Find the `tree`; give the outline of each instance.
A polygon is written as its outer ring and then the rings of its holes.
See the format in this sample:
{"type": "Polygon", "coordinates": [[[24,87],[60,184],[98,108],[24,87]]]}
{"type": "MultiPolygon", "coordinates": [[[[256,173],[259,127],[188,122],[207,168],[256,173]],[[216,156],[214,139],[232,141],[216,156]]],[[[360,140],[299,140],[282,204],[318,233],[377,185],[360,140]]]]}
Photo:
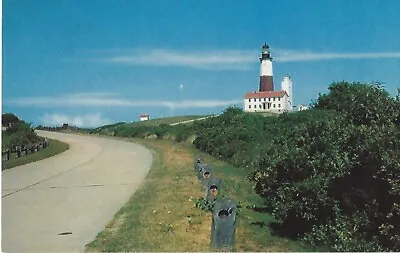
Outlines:
{"type": "Polygon", "coordinates": [[[392,98],[387,91],[385,91],[382,84],[378,82],[368,84],[364,83],[356,82],[351,83],[343,81],[341,82],[334,82],[329,87],[329,93],[320,95],[316,102],[314,102],[313,107],[319,109],[335,110],[346,115],[351,122],[357,125],[384,124],[390,124],[396,122],[400,111],[400,101],[392,98]]]}
{"type": "Polygon", "coordinates": [[[11,113],[3,113],[2,116],[2,126],[8,126],[10,124],[14,124],[19,122],[20,121],[18,117],[15,115],[11,113]]]}

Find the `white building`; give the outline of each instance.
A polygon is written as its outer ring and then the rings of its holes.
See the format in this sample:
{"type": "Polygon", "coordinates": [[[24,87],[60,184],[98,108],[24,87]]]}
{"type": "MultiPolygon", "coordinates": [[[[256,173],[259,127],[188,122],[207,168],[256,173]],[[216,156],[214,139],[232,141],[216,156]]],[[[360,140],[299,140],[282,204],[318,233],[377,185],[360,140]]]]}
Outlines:
{"type": "Polygon", "coordinates": [[[244,99],[244,111],[249,112],[266,112],[281,113],[285,112],[292,111],[293,105],[292,82],[289,76],[285,76],[282,81],[281,86],[281,90],[277,91],[274,90],[273,77],[273,72],[272,59],[268,45],[264,44],[262,47],[262,54],[260,58],[260,80],[259,87],[258,91],[245,94],[244,99]]]}
{"type": "Polygon", "coordinates": [[[262,92],[254,92],[246,94],[244,100],[244,111],[249,112],[265,112],[282,113],[286,111],[290,111],[291,109],[290,104],[289,97],[285,91],[266,91],[262,92]]]}
{"type": "Polygon", "coordinates": [[[144,121],[149,120],[149,115],[147,114],[143,114],[141,115],[140,116],[140,121],[144,121]]]}

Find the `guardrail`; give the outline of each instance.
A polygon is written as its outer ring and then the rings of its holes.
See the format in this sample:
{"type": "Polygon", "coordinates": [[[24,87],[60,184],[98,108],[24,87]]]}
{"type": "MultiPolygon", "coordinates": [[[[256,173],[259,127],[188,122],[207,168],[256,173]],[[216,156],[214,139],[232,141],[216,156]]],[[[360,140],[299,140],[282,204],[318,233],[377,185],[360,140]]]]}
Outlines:
{"type": "Polygon", "coordinates": [[[201,190],[206,197],[208,201],[215,201],[215,203],[212,212],[213,213],[212,217],[210,241],[210,246],[215,249],[227,249],[231,250],[234,248],[236,227],[236,221],[237,203],[228,198],[220,198],[220,193],[222,186],[222,179],[214,177],[214,170],[211,166],[204,164],[197,155],[194,165],[194,169],[198,179],[201,181],[201,190]]]}
{"type": "Polygon", "coordinates": [[[31,144],[27,146],[16,147],[16,148],[11,150],[9,149],[2,151],[2,161],[6,161],[11,159],[13,154],[14,154],[15,158],[19,158],[22,156],[34,153],[40,151],[40,150],[48,147],[49,145],[49,143],[46,139],[45,141],[37,143],[31,144]]]}

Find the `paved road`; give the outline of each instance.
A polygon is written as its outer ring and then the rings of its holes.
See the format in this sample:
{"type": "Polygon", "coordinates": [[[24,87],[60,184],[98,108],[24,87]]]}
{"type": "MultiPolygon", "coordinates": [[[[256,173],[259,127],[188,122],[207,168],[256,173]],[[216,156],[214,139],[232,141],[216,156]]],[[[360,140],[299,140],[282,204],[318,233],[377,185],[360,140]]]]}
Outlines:
{"type": "Polygon", "coordinates": [[[135,191],[146,175],[152,163],[152,156],[148,150],[137,144],[88,136],[82,136],[39,131],[39,135],[60,140],[70,144],[70,149],[63,153],[56,156],[33,163],[13,168],[2,172],[2,252],[82,252],[86,243],[92,241],[95,237],[113,217],[113,216],[135,191]],[[65,235],[57,235],[60,233],[73,233],[65,235]]]}

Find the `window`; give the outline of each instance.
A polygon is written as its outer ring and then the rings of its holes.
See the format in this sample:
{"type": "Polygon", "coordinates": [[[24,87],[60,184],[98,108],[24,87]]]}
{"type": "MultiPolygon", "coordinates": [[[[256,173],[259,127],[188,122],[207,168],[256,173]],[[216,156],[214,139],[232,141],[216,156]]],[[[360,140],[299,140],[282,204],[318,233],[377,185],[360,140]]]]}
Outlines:
{"type": "Polygon", "coordinates": [[[254,105],[254,108],[256,108],[256,105],[254,105]]]}
{"type": "Polygon", "coordinates": [[[268,98],[268,101],[271,101],[271,98],[268,98]]]}
{"type": "Polygon", "coordinates": [[[273,101],[275,101],[275,97],[274,96],[273,101]]]}
{"type": "Polygon", "coordinates": [[[274,109],[276,106],[276,104],[273,104],[274,109]]]}
{"type": "Polygon", "coordinates": [[[251,105],[249,105],[249,108],[251,108],[251,105]]]}
{"type": "Polygon", "coordinates": [[[266,101],[266,98],[264,98],[264,101],[266,101]]]}
{"type": "Polygon", "coordinates": [[[256,102],[256,98],[254,98],[254,102],[256,102]]]}
{"type": "Polygon", "coordinates": [[[281,98],[279,96],[278,101],[281,101],[281,98]]]}
{"type": "Polygon", "coordinates": [[[278,107],[281,107],[281,104],[278,104],[278,107]]]}
{"type": "Polygon", "coordinates": [[[251,102],[251,99],[249,99],[249,102],[251,102]]]}
{"type": "Polygon", "coordinates": [[[261,98],[259,98],[259,102],[261,102],[261,98]]]}
{"type": "Polygon", "coordinates": [[[259,106],[260,110],[262,106],[261,107],[261,103],[259,106]]]}

